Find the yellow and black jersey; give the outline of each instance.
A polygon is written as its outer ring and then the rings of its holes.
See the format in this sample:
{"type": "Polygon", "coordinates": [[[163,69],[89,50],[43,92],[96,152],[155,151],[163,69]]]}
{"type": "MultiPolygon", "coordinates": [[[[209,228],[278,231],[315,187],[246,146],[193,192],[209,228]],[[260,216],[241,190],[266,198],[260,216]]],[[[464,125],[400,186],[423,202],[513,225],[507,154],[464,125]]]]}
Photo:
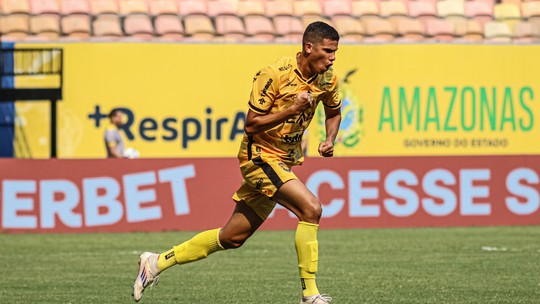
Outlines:
{"type": "Polygon", "coordinates": [[[322,74],[318,74],[309,79],[304,78],[298,68],[295,57],[284,57],[259,71],[254,78],[249,103],[249,108],[259,114],[270,114],[279,112],[291,106],[295,101],[296,95],[305,92],[309,92],[315,101],[312,106],[303,112],[270,129],[251,136],[244,135],[238,155],[239,161],[243,163],[257,156],[261,156],[263,160],[279,159],[290,166],[302,164],[304,158],[301,147],[302,136],[313,118],[317,105],[321,102],[325,107],[334,109],[341,107],[341,100],[339,95],[338,80],[332,68],[322,74]]]}

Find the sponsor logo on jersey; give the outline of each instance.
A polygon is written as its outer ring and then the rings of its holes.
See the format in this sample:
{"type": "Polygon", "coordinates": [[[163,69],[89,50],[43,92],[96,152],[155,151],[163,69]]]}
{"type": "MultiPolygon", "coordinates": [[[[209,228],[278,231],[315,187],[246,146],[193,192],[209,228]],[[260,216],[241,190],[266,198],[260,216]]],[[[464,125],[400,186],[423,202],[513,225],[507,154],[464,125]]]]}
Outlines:
{"type": "Polygon", "coordinates": [[[310,112],[306,113],[307,112],[302,112],[296,117],[288,118],[290,119],[286,120],[286,123],[293,124],[303,125],[305,123],[303,122],[309,121],[313,118],[314,114],[314,112],[310,112]]]}
{"type": "Polygon", "coordinates": [[[270,78],[265,85],[260,95],[264,97],[264,95],[265,97],[268,90],[272,84],[274,79],[270,78]]]}
{"type": "Polygon", "coordinates": [[[283,143],[292,144],[296,144],[301,142],[302,141],[303,131],[295,131],[297,132],[293,132],[286,134],[282,135],[282,141],[283,143]]]}
{"type": "Polygon", "coordinates": [[[279,67],[279,71],[283,72],[284,71],[288,70],[288,69],[292,68],[292,64],[288,64],[285,66],[279,67]]]}

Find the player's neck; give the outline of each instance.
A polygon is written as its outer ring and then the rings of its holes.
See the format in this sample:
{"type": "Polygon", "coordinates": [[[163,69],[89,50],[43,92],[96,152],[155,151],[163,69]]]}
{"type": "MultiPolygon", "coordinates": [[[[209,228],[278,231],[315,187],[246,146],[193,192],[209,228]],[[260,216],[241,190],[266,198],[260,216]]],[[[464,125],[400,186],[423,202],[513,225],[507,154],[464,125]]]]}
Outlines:
{"type": "Polygon", "coordinates": [[[302,53],[298,53],[296,57],[296,60],[298,69],[304,78],[305,79],[309,79],[313,77],[316,73],[312,72],[311,68],[308,61],[307,60],[303,55],[302,53]]]}

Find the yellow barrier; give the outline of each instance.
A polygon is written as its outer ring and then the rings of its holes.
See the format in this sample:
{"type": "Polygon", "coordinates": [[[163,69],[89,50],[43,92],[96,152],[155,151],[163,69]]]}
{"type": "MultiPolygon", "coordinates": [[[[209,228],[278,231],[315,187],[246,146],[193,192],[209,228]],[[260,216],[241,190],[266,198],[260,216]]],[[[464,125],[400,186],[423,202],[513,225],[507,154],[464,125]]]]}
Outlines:
{"type": "MultiPolygon", "coordinates": [[[[466,45],[341,45],[334,68],[342,79],[341,92],[344,99],[343,118],[336,154],[350,156],[427,155],[538,154],[540,150],[540,132],[534,121],[539,112],[538,97],[540,90],[540,46],[466,45]]],[[[53,46],[63,47],[65,52],[64,99],[59,105],[59,158],[85,158],[104,157],[103,131],[108,122],[105,116],[114,106],[124,108],[127,113],[126,144],[139,150],[142,157],[208,157],[235,156],[242,133],[252,77],[259,69],[281,56],[294,55],[300,46],[284,45],[241,45],[102,43],[67,43],[53,46]]],[[[17,112],[23,123],[23,130],[34,157],[48,157],[48,105],[36,103],[17,103],[17,112]]],[[[309,130],[309,154],[315,155],[324,130],[323,112],[320,108],[309,130]]],[[[20,43],[17,47],[38,47],[20,43]]]]}

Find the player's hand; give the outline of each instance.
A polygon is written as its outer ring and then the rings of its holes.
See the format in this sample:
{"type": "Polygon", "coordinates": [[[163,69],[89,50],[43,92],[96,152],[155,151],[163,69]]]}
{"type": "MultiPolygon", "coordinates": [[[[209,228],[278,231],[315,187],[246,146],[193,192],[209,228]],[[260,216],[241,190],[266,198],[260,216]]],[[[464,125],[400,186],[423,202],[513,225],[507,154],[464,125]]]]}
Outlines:
{"type": "Polygon", "coordinates": [[[334,143],[330,141],[324,141],[320,143],[318,150],[319,154],[324,157],[331,157],[333,156],[334,148],[334,143]]]}
{"type": "Polygon", "coordinates": [[[303,92],[297,95],[294,103],[291,107],[295,114],[297,114],[301,113],[306,110],[310,107],[312,106],[312,102],[313,100],[309,92],[303,92]]]}

